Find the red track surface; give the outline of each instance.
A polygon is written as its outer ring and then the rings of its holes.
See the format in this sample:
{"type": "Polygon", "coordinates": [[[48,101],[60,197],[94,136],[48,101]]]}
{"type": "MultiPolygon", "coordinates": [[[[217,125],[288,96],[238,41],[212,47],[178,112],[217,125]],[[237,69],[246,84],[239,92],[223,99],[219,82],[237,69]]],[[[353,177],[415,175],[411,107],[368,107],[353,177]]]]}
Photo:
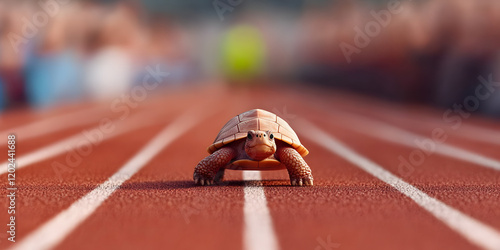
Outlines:
{"type": "MultiPolygon", "coordinates": [[[[110,196],[96,211],[56,246],[61,249],[245,249],[243,234],[245,224],[243,211],[244,201],[244,184],[240,171],[227,171],[225,184],[218,186],[204,187],[194,186],[192,179],[193,167],[207,154],[205,150],[215,137],[225,122],[235,115],[252,108],[262,108],[279,114],[293,126],[297,120],[307,120],[341,141],[349,147],[429,195],[495,229],[500,231],[500,172],[495,170],[437,154],[430,155],[409,177],[398,174],[398,155],[408,156],[414,149],[357,133],[350,129],[351,125],[335,116],[335,110],[343,110],[388,123],[424,136],[430,135],[431,129],[414,125],[424,116],[441,116],[440,111],[407,106],[407,121],[388,116],[393,111],[390,105],[369,99],[336,93],[318,93],[301,90],[284,91],[278,88],[256,88],[249,90],[208,89],[204,88],[161,95],[141,104],[133,113],[156,112],[155,122],[102,142],[76,167],[58,177],[52,166],[53,162],[65,162],[66,153],[18,169],[16,173],[18,187],[16,240],[20,241],[109,178],[167,125],[192,107],[202,106],[209,116],[165,148],[110,196]],[[388,112],[384,115],[371,111],[374,107],[388,112]],[[285,106],[288,114],[283,114],[285,106]]],[[[262,172],[264,190],[278,244],[281,249],[478,249],[478,247],[450,228],[402,193],[303,136],[308,131],[296,131],[304,144],[311,153],[305,159],[312,168],[315,179],[314,187],[290,187],[286,171],[262,172]],[[329,240],[333,243],[330,248],[322,243],[329,240]]],[[[99,116],[95,123],[68,128],[24,141],[22,133],[17,135],[17,158],[28,153],[98,125],[99,116]]],[[[455,135],[461,129],[449,133],[447,143],[500,160],[499,146],[465,139],[455,135]]],[[[17,127],[40,119],[40,115],[34,115],[28,110],[3,114],[1,129],[10,129],[15,133],[17,127]]],[[[465,123],[498,130],[499,125],[491,121],[481,120],[473,116],[465,123]]],[[[43,115],[44,119],[89,107],[83,106],[50,111],[43,115]]],[[[7,224],[7,199],[1,199],[0,206],[5,212],[0,218],[0,224],[7,224]]],[[[0,240],[0,249],[16,245],[3,236],[0,240]]],[[[107,112],[101,117],[118,118],[117,113],[107,112]]],[[[1,187],[5,191],[7,175],[3,174],[1,187]]],[[[0,161],[4,162],[7,158],[6,153],[0,155],[0,161]]],[[[128,123],[132,115],[122,122],[128,123]]],[[[437,123],[428,127],[443,126],[437,123]]]]}

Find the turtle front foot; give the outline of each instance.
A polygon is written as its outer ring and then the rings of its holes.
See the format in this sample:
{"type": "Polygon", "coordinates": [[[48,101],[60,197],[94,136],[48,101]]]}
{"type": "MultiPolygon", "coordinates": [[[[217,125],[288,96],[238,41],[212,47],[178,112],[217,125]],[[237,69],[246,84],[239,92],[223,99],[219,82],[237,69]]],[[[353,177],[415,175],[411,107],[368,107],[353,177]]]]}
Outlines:
{"type": "Polygon", "coordinates": [[[278,149],[277,153],[279,159],[286,167],[289,173],[291,184],[293,186],[313,186],[313,178],[311,169],[296,150],[290,147],[285,147],[278,149]]]}
{"type": "Polygon", "coordinates": [[[212,185],[216,182],[214,182],[214,178],[209,177],[205,177],[196,173],[195,173],[193,177],[195,184],[198,185],[207,186],[212,185]]]}
{"type": "Polygon", "coordinates": [[[205,158],[199,162],[194,171],[193,178],[195,184],[204,186],[208,185],[212,185],[217,182],[221,181],[224,175],[224,171],[223,167],[229,163],[236,155],[236,151],[231,148],[221,148],[205,158]]]}
{"type": "Polygon", "coordinates": [[[309,177],[306,177],[290,178],[291,184],[293,186],[313,186],[313,178],[308,176],[309,177]]]}

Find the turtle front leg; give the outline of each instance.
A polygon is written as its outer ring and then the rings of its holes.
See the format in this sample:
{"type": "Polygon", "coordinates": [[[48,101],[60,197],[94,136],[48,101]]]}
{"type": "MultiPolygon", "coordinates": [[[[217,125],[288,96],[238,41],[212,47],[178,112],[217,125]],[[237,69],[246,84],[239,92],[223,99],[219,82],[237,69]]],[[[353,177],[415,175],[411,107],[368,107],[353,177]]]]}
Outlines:
{"type": "Polygon", "coordinates": [[[236,151],[231,148],[221,148],[205,158],[199,162],[194,171],[193,177],[195,184],[204,185],[210,185],[214,184],[214,179],[219,170],[228,164],[232,159],[236,157],[236,151]]]}
{"type": "Polygon", "coordinates": [[[291,185],[296,186],[296,185],[301,186],[303,185],[308,186],[313,186],[313,178],[312,173],[310,168],[299,153],[294,149],[290,147],[283,147],[278,149],[276,153],[280,162],[284,164],[288,171],[290,177],[291,185]]]}

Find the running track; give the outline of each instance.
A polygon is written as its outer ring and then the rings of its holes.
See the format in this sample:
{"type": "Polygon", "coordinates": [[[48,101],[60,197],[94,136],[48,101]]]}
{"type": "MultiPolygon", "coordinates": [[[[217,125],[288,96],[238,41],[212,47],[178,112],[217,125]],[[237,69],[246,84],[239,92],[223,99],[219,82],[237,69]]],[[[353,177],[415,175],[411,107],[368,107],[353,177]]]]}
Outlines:
{"type": "MultiPolygon", "coordinates": [[[[474,114],[455,129],[441,119],[443,111],[417,106],[398,106],[369,98],[339,92],[279,87],[253,88],[248,90],[219,87],[203,87],[160,94],[142,103],[125,117],[109,110],[109,103],[86,103],[39,113],[27,110],[6,113],[1,117],[0,132],[6,143],[6,133],[12,132],[17,135],[17,167],[16,243],[7,242],[6,228],[0,231],[0,248],[27,249],[317,249],[500,249],[500,124],[474,114]],[[227,171],[225,184],[219,186],[201,187],[193,185],[192,172],[197,162],[207,155],[206,150],[226,121],[237,114],[252,108],[260,108],[275,112],[290,123],[311,153],[305,159],[312,168],[315,179],[313,187],[290,187],[286,171],[266,172],[227,171]],[[95,131],[104,117],[113,122],[114,130],[104,134],[97,144],[72,166],[54,170],[54,162],[68,165],[67,160],[84,139],[81,131],[95,131]],[[424,161],[411,169],[401,169],[399,157],[408,158],[416,149],[415,140],[426,140],[435,128],[441,128],[447,136],[446,142],[438,144],[424,161]]],[[[2,190],[7,188],[5,171],[7,152],[0,155],[2,190]]],[[[1,224],[8,224],[7,200],[0,200],[1,224]]]]}

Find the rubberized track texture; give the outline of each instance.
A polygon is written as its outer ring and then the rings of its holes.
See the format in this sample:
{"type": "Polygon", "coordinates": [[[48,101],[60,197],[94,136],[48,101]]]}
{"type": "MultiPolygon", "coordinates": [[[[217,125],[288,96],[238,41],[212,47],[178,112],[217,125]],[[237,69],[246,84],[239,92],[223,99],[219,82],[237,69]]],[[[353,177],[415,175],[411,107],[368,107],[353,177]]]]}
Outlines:
{"type": "MultiPolygon", "coordinates": [[[[86,103],[39,113],[27,109],[3,113],[0,125],[1,143],[6,149],[8,133],[16,134],[16,243],[9,242],[7,232],[9,199],[0,199],[1,217],[0,249],[245,249],[249,250],[312,249],[500,249],[500,123],[473,114],[457,126],[442,119],[443,111],[412,105],[399,106],[370,98],[339,92],[277,87],[242,89],[230,89],[223,87],[205,87],[159,94],[126,112],[112,112],[107,103],[86,103]],[[234,116],[252,108],[260,108],[273,112],[288,121],[310,153],[305,159],[314,173],[314,187],[291,187],[286,170],[264,172],[227,170],[224,184],[212,186],[195,186],[192,177],[195,165],[208,154],[206,150],[224,124],[234,116]]],[[[7,196],[7,150],[0,155],[1,187],[7,196]]]]}

